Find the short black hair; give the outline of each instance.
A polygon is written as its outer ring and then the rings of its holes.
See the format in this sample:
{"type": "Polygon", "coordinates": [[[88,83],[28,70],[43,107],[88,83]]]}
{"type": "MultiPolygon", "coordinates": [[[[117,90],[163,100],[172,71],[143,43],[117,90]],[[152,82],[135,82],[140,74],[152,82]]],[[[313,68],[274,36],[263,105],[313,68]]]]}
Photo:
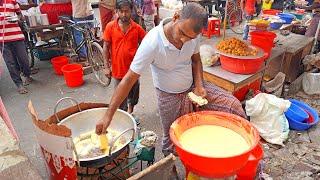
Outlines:
{"type": "Polygon", "coordinates": [[[193,3],[188,3],[187,5],[183,7],[182,11],[180,13],[181,20],[193,19],[191,20],[195,21],[195,25],[193,28],[194,32],[196,33],[200,32],[202,28],[207,26],[208,18],[208,14],[205,9],[205,8],[200,5],[201,4],[193,3]]]}
{"type": "Polygon", "coordinates": [[[116,9],[121,9],[121,7],[125,6],[129,6],[130,10],[131,9],[133,8],[133,4],[131,0],[117,0],[116,3],[116,9]]]}

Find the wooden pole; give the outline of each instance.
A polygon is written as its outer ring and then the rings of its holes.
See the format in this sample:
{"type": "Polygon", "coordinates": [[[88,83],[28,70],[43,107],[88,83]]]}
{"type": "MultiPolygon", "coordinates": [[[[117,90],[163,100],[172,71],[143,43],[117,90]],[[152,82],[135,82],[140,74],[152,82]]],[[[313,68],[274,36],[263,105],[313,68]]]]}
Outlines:
{"type": "Polygon", "coordinates": [[[227,13],[228,0],[226,0],[225,10],[224,15],[223,30],[223,40],[224,40],[226,35],[226,31],[227,17],[228,11],[227,13]]]}
{"type": "Polygon", "coordinates": [[[320,25],[320,21],[319,19],[318,24],[315,36],[314,38],[315,38],[311,53],[312,55],[313,53],[318,42],[317,43],[318,34],[319,36],[320,25]]]}

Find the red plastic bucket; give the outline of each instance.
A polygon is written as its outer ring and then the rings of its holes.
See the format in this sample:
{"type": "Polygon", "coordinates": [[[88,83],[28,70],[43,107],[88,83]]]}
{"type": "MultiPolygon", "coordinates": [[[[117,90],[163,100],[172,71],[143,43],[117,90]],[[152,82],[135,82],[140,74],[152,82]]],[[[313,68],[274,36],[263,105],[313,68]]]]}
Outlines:
{"type": "Polygon", "coordinates": [[[251,44],[257,46],[261,48],[267,53],[269,54],[268,57],[270,56],[271,51],[274,46],[274,39],[277,37],[275,33],[267,31],[253,31],[255,32],[250,32],[251,38],[251,44]]]}
{"type": "Polygon", "coordinates": [[[80,86],[84,83],[83,78],[83,72],[82,65],[80,64],[67,64],[62,67],[62,71],[64,75],[65,81],[67,85],[67,86],[72,87],[76,87],[80,86]]]}
{"type": "Polygon", "coordinates": [[[69,61],[68,57],[64,56],[58,56],[56,57],[55,57],[51,59],[51,63],[52,63],[55,74],[59,75],[63,75],[63,73],[61,69],[63,66],[69,63],[69,61]]]}
{"type": "Polygon", "coordinates": [[[212,111],[202,111],[198,112],[192,113],[179,117],[171,126],[170,129],[170,138],[175,146],[177,152],[182,162],[186,169],[186,178],[189,172],[192,172],[197,175],[202,177],[213,178],[222,178],[232,176],[237,174],[237,172],[245,166],[249,160],[249,157],[259,142],[260,138],[258,131],[245,119],[239,116],[232,114],[224,112],[212,111]],[[250,149],[246,151],[241,154],[229,157],[209,157],[196,154],[190,152],[184,149],[180,143],[179,139],[183,132],[193,127],[201,125],[216,125],[228,128],[236,132],[246,139],[250,146],[250,149]]]}
{"type": "Polygon", "coordinates": [[[239,59],[222,55],[220,55],[220,57],[221,67],[226,70],[233,73],[240,74],[252,74],[260,70],[261,67],[264,61],[265,60],[266,60],[269,55],[270,54],[265,53],[263,57],[255,59],[239,59]]]}
{"type": "Polygon", "coordinates": [[[238,172],[237,176],[237,180],[243,180],[254,179],[256,175],[257,169],[259,162],[263,157],[263,150],[260,144],[258,144],[254,150],[253,148],[253,150],[246,165],[238,172]]]}

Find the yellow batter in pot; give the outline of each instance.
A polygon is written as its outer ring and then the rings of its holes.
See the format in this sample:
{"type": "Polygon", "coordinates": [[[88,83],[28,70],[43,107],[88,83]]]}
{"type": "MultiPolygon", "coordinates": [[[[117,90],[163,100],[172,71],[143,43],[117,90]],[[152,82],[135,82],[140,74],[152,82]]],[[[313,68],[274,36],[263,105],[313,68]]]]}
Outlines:
{"type": "Polygon", "coordinates": [[[179,141],[184,149],[192,153],[204,156],[211,157],[228,157],[238,155],[246,151],[250,148],[249,144],[246,141],[241,135],[230,129],[221,126],[211,125],[199,125],[201,126],[196,126],[187,130],[180,136],[179,141]]]}

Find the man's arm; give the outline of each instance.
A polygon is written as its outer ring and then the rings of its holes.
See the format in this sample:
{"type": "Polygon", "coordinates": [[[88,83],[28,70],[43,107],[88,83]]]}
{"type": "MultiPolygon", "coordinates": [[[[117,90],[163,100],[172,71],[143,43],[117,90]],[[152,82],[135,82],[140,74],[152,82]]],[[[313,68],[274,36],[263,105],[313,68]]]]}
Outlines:
{"type": "Polygon", "coordinates": [[[136,73],[131,70],[129,70],[119,84],[116,89],[113,95],[108,109],[106,113],[102,119],[97,123],[96,128],[96,133],[99,134],[105,133],[112,120],[113,117],[116,111],[125,98],[128,96],[129,92],[138,79],[139,79],[140,75],[136,73]]]}
{"type": "Polygon", "coordinates": [[[196,88],[199,87],[203,87],[203,71],[202,64],[200,56],[200,53],[195,53],[197,54],[193,54],[191,58],[192,60],[192,69],[194,81],[194,84],[196,88]]]}

